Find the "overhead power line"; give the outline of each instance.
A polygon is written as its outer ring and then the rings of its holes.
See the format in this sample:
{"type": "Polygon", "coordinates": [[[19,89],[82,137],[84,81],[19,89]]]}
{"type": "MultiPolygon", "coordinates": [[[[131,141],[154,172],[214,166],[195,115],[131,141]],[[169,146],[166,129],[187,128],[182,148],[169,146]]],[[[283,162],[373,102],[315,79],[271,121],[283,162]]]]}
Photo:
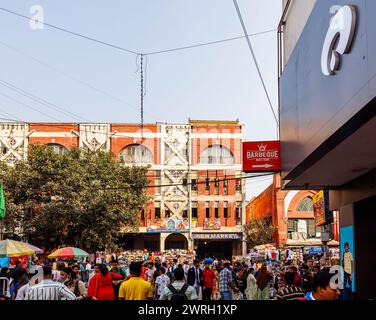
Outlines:
{"type": "Polygon", "coordinates": [[[10,100],[16,102],[16,103],[34,111],[51,119],[55,121],[61,122],[61,120],[50,115],[39,110],[38,109],[31,106],[20,101],[19,100],[12,97],[6,94],[0,92],[0,95],[5,97],[10,100]]]}
{"type": "Polygon", "coordinates": [[[137,55],[141,53],[128,49],[100,40],[91,37],[60,27],[53,25],[52,24],[40,21],[10,10],[0,7],[0,10],[15,15],[33,22],[40,23],[51,28],[70,34],[90,41],[94,42],[120,50],[125,52],[130,53],[137,55]]]}
{"type": "Polygon", "coordinates": [[[0,80],[0,85],[2,85],[8,88],[9,89],[14,91],[23,96],[28,98],[53,110],[63,114],[72,118],[79,121],[86,121],[90,122],[90,120],[84,118],[69,111],[50,102],[31,93],[4,80],[0,80]]]}
{"type": "MultiPolygon", "coordinates": [[[[93,191],[110,191],[127,190],[131,188],[139,188],[141,187],[137,184],[129,184],[124,186],[118,187],[94,187],[90,189],[93,191]]],[[[255,175],[240,177],[235,178],[221,179],[217,180],[217,182],[234,180],[249,179],[257,177],[273,175],[273,173],[266,173],[262,175],[258,175],[254,176],[255,175]]],[[[174,184],[152,185],[148,185],[140,189],[159,188],[167,187],[182,186],[187,186],[192,185],[189,183],[187,184],[174,184]]],[[[66,190],[62,189],[55,189],[54,192],[63,192],[66,190]]],[[[206,184],[206,180],[201,182],[197,182],[196,184],[206,184]]],[[[53,190],[46,190],[42,192],[52,192],[51,191],[53,190]]],[[[34,191],[36,191],[41,192],[41,190],[38,190],[34,189],[34,191]]]]}
{"type": "Polygon", "coordinates": [[[243,36],[229,38],[208,42],[185,46],[173,48],[157,51],[153,51],[146,53],[139,52],[115,45],[108,42],[96,39],[92,37],[87,36],[80,33],[69,30],[52,24],[40,21],[24,15],[5,8],[0,7],[0,10],[34,22],[43,24],[44,25],[66,33],[92,41],[102,45],[107,46],[136,55],[143,55],[145,56],[150,55],[154,55],[184,50],[216,44],[237,40],[249,37],[256,36],[273,32],[277,32],[277,29],[269,30],[261,32],[250,34],[246,34],[243,36]]]}
{"type": "MultiPolygon", "coordinates": [[[[120,98],[109,93],[104,90],[97,87],[72,75],[53,66],[31,55],[20,50],[1,41],[0,40],[0,45],[4,46],[10,50],[15,52],[22,56],[23,56],[41,65],[46,68],[51,70],[56,73],[57,73],[70,80],[78,83],[96,92],[104,95],[112,99],[117,101],[119,103],[125,104],[136,110],[140,109],[138,107],[120,98]]],[[[147,115],[152,119],[157,120],[157,116],[148,112],[143,112],[147,115]]]]}
{"type": "Polygon", "coordinates": [[[267,98],[270,108],[272,112],[277,125],[278,126],[279,126],[279,122],[275,112],[265,83],[258,63],[251,43],[248,34],[245,24],[242,17],[241,12],[238,5],[237,0],[233,0],[234,5],[236,10],[242,27],[251,53],[258,73],[260,79],[267,98]]]}
{"type": "Polygon", "coordinates": [[[215,41],[202,43],[186,46],[174,48],[146,53],[143,55],[155,55],[165,53],[190,49],[217,44],[246,38],[247,36],[249,37],[256,36],[273,32],[277,32],[277,29],[272,29],[274,30],[269,30],[261,32],[250,34],[246,36],[241,36],[224,39],[215,41]]]}

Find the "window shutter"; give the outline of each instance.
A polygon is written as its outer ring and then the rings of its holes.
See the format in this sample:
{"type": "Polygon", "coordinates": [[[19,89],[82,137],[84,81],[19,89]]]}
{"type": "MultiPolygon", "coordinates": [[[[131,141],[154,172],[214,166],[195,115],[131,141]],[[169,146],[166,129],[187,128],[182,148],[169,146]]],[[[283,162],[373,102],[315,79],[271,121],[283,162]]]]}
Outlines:
{"type": "Polygon", "coordinates": [[[292,219],[289,219],[288,222],[288,232],[294,232],[294,227],[295,223],[293,222],[296,222],[292,219]]]}

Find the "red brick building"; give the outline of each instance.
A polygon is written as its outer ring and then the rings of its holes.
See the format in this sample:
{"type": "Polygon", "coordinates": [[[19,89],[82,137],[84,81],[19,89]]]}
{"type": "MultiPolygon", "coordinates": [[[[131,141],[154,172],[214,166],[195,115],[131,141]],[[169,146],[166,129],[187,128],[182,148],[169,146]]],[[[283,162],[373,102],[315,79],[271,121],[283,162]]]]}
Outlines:
{"type": "MultiPolygon", "coordinates": [[[[274,234],[273,239],[273,244],[277,247],[293,247],[322,246],[321,235],[321,227],[315,227],[312,202],[312,198],[316,193],[316,191],[307,190],[301,191],[281,190],[281,179],[279,173],[273,176],[273,183],[258,196],[252,199],[246,206],[246,222],[259,218],[270,219],[273,225],[277,226],[277,230],[274,234]]],[[[339,241],[338,213],[334,213],[334,222],[331,227],[333,240],[339,241]]]]}
{"type": "Polygon", "coordinates": [[[95,150],[104,150],[112,153],[126,166],[142,165],[149,167],[148,178],[150,187],[147,191],[152,198],[140,215],[139,233],[133,234],[123,234],[122,243],[125,248],[160,250],[176,248],[195,249],[200,257],[205,254],[227,257],[244,253],[245,247],[242,241],[242,225],[245,221],[244,211],[245,207],[245,184],[242,175],[242,125],[237,121],[191,121],[183,125],[168,124],[145,124],[142,130],[139,124],[98,124],[76,123],[0,123],[0,139],[1,147],[0,160],[5,161],[11,165],[17,161],[26,159],[28,145],[37,143],[50,145],[57,152],[64,152],[73,146],[95,150]]]}

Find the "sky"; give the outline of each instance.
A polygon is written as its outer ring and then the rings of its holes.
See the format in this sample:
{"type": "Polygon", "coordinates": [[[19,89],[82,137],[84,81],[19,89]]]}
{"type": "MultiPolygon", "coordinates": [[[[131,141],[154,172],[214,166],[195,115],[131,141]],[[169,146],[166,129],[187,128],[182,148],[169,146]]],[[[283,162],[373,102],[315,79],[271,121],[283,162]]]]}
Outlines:
{"type": "MultiPolygon", "coordinates": [[[[46,100],[90,122],[111,122],[138,123],[140,119],[140,82],[135,55],[70,35],[46,26],[42,29],[32,28],[27,20],[0,10],[0,117],[34,122],[77,121],[71,114],[57,112],[33,101],[9,88],[10,84],[46,100]]],[[[187,123],[188,119],[240,120],[244,127],[246,140],[273,140],[277,138],[276,125],[245,39],[237,40],[193,49],[148,56],[146,69],[145,122],[187,123]]],[[[45,22],[137,52],[151,52],[241,36],[243,32],[232,0],[60,0],[2,0],[0,7],[31,17],[36,13],[30,11],[34,5],[42,6],[45,22]]],[[[277,110],[278,87],[277,78],[277,31],[250,37],[273,107],[277,110]]],[[[281,0],[237,0],[248,32],[252,34],[276,29],[281,15],[281,0]]],[[[247,179],[247,199],[261,193],[271,182],[271,178],[247,179]]]]}

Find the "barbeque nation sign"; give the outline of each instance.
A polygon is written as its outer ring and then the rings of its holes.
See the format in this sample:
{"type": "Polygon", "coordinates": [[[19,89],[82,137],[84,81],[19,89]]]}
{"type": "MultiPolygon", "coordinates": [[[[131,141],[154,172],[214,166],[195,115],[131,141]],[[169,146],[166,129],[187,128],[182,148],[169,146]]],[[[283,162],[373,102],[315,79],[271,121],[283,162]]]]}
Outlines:
{"type": "Polygon", "coordinates": [[[281,167],[280,154],[280,141],[264,141],[260,142],[243,142],[243,172],[271,172],[280,171],[281,167]]]}

